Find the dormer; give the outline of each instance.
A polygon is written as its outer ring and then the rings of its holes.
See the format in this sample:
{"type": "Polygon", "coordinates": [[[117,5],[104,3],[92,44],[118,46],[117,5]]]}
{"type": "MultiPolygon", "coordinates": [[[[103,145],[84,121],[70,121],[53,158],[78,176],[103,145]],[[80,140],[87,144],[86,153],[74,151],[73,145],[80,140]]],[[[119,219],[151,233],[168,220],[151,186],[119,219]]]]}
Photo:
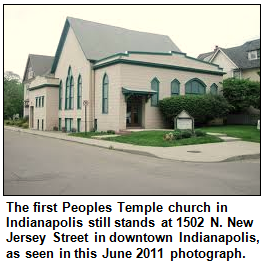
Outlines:
{"type": "Polygon", "coordinates": [[[256,50],[248,51],[248,58],[249,60],[253,60],[260,59],[260,49],[258,49],[256,50]]]}

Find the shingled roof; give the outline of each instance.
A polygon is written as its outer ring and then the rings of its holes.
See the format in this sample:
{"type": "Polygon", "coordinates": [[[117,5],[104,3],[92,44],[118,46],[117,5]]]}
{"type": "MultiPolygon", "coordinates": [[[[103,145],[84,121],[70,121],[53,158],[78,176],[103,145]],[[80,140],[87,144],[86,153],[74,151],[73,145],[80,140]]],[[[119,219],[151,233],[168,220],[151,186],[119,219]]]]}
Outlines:
{"type": "MultiPolygon", "coordinates": [[[[260,67],[260,59],[253,60],[249,60],[248,57],[248,52],[251,51],[260,49],[260,39],[256,39],[258,40],[249,41],[240,46],[224,49],[226,48],[220,48],[238,67],[239,68],[243,69],[256,68],[260,67]]],[[[198,59],[203,60],[208,57],[214,55],[215,51],[198,55],[198,59]]]]}
{"type": "Polygon", "coordinates": [[[32,54],[29,54],[28,59],[26,66],[25,73],[24,71],[23,82],[25,79],[25,77],[27,70],[29,62],[30,62],[33,72],[34,70],[34,75],[37,76],[46,75],[50,73],[51,68],[54,58],[53,56],[48,56],[32,54]]]}
{"type": "Polygon", "coordinates": [[[67,17],[64,27],[57,50],[52,68],[52,72],[54,72],[56,68],[69,28],[70,27],[72,28],[77,39],[84,53],[87,60],[91,60],[93,61],[101,59],[117,53],[121,53],[127,51],[156,52],[165,52],[174,51],[181,52],[180,50],[167,35],[163,35],[136,31],[118,27],[103,24],[70,17],[67,17]]]}

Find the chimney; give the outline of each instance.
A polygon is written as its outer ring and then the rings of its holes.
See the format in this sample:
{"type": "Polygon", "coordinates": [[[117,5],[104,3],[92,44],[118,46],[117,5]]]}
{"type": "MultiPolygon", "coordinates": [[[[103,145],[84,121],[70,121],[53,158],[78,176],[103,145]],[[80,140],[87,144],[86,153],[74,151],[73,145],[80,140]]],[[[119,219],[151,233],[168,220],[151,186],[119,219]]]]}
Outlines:
{"type": "Polygon", "coordinates": [[[215,45],[214,53],[219,47],[218,46],[218,45],[215,45]]]}

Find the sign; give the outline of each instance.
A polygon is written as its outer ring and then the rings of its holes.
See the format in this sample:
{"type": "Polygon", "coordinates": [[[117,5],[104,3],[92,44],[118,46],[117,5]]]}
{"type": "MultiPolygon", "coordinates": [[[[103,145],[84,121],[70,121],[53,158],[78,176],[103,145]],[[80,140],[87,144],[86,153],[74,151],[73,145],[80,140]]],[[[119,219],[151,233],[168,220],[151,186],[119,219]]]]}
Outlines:
{"type": "Polygon", "coordinates": [[[89,100],[84,100],[83,103],[84,106],[87,106],[89,102],[87,101],[89,100]]]}
{"type": "Polygon", "coordinates": [[[182,112],[175,117],[174,122],[174,129],[183,130],[194,130],[194,121],[193,117],[191,117],[184,109],[182,112]]]}

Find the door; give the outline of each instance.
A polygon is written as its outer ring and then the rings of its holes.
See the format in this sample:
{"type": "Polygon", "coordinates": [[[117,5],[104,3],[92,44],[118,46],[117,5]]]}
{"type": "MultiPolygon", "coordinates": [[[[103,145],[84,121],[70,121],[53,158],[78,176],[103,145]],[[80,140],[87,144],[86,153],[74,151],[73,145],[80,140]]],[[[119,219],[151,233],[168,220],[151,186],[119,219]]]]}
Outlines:
{"type": "Polygon", "coordinates": [[[44,119],[42,119],[42,132],[44,129],[44,119]]]}
{"type": "Polygon", "coordinates": [[[34,128],[34,108],[32,105],[30,108],[30,128],[34,128]]]}
{"type": "Polygon", "coordinates": [[[142,97],[138,96],[132,96],[128,99],[127,104],[127,112],[126,121],[127,127],[141,127],[142,123],[142,97]]]}

